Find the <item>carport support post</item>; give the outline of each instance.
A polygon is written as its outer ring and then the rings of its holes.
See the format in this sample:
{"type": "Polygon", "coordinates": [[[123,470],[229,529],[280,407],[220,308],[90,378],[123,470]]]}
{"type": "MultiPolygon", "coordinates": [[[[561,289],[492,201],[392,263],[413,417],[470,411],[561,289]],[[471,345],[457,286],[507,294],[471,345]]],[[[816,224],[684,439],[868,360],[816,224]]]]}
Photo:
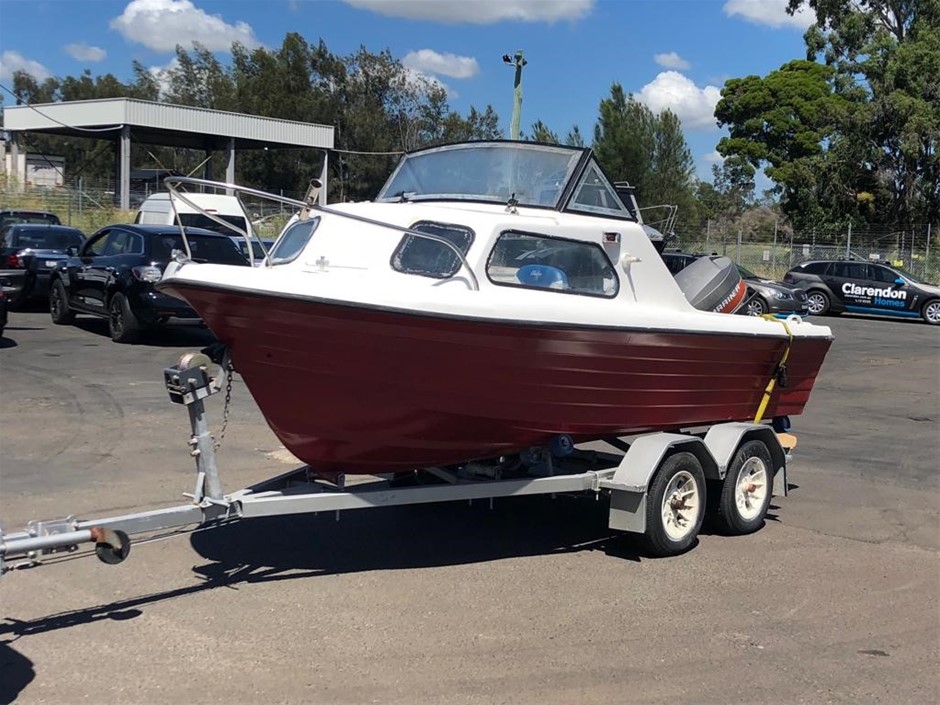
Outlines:
{"type": "MultiPolygon", "coordinates": [[[[235,142],[234,138],[229,138],[226,147],[226,172],[225,181],[228,183],[235,183],[235,142]]],[[[231,190],[227,188],[226,195],[233,195],[231,190]]]]}
{"type": "Polygon", "coordinates": [[[129,198],[130,184],[131,156],[130,125],[124,125],[121,129],[120,139],[118,175],[119,181],[120,201],[119,205],[121,210],[129,210],[130,206],[129,198]]]}
{"type": "Polygon", "coordinates": [[[328,166],[329,152],[324,150],[320,177],[321,187],[319,194],[319,205],[323,206],[327,205],[327,188],[328,166]]]}

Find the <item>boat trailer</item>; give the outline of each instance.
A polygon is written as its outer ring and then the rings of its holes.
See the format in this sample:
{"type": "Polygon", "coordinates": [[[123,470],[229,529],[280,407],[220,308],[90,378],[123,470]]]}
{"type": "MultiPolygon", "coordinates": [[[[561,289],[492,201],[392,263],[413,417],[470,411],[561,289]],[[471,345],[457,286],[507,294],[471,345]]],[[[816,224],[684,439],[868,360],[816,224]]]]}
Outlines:
{"type": "Polygon", "coordinates": [[[635,437],[628,443],[615,437],[605,440],[617,453],[578,449],[567,435],[555,436],[547,446],[531,448],[517,455],[383,476],[347,486],[345,475],[321,476],[307,465],[227,495],[223,491],[204,400],[230,384],[232,371],[226,354],[216,366],[206,352],[183,354],[178,364],[163,370],[170,401],[187,407],[191,429],[189,447],[196,466],[195,486],[186,503],[177,506],[88,520],[73,517],[29,522],[24,531],[6,533],[0,525],[0,574],[63,558],[85,544],[94,544],[95,555],[108,565],[122,562],[130,553],[132,535],[151,535],[173,529],[180,534],[245,519],[415,504],[534,495],[572,494],[596,498],[609,497],[609,528],[645,535],[650,555],[665,556],[682,553],[693,545],[704,518],[707,500],[728,533],[747,534],[761,528],[772,495],[787,494],[786,466],[796,439],[787,433],[788,421],[781,417],[771,425],[734,422],[717,424],[697,433],[658,432],[635,437]]]}

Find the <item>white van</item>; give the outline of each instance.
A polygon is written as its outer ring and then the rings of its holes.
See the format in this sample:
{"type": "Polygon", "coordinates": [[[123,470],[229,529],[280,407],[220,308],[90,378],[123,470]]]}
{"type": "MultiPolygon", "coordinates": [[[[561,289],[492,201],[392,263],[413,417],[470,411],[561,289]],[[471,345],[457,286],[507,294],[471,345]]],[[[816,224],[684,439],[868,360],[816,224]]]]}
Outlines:
{"type": "MultiPolygon", "coordinates": [[[[157,193],[146,198],[138,210],[134,222],[140,224],[177,225],[173,209],[174,204],[182,226],[203,228],[231,236],[239,237],[237,232],[216,222],[178,198],[171,205],[169,193],[157,193]]],[[[184,197],[213,215],[240,228],[252,236],[250,219],[242,207],[237,197],[217,194],[185,193],[184,197]]]]}

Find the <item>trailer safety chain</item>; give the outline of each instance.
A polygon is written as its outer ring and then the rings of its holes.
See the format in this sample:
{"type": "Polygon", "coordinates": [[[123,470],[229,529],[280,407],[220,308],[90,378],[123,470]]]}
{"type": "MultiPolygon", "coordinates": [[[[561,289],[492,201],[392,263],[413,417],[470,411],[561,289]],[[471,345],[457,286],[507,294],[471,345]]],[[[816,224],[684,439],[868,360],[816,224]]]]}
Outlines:
{"type": "Polygon", "coordinates": [[[213,445],[216,450],[220,449],[225,435],[229,419],[231,397],[233,381],[233,364],[229,358],[225,367],[226,379],[225,395],[224,402],[222,423],[218,439],[213,445]]]}
{"type": "Polygon", "coordinates": [[[762,318],[780,323],[784,328],[788,336],[788,339],[782,356],[769,380],[754,419],[755,425],[760,423],[768,405],[774,389],[778,382],[781,388],[787,387],[787,374],[786,370],[792,344],[794,337],[792,332],[786,321],[775,317],[771,314],[765,314],[762,318]]]}

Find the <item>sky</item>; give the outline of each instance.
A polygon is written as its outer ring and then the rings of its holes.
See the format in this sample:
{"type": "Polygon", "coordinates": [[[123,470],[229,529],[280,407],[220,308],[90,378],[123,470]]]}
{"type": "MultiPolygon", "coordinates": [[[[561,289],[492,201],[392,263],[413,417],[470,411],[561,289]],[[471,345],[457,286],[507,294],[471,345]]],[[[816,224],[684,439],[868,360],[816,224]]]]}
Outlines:
{"type": "MultiPolygon", "coordinates": [[[[79,75],[86,68],[94,75],[112,73],[123,81],[131,80],[133,59],[156,71],[170,67],[176,45],[198,41],[228,64],[232,42],[277,49],[287,32],[299,32],[312,45],[322,38],[333,54],[346,55],[363,46],[374,53],[387,49],[409,69],[445,86],[451,108],[465,115],[472,106],[481,110],[491,103],[508,138],[513,106],[514,68],[503,63],[502,55],[522,51],[526,62],[522,76],[523,100],[520,122],[525,133],[539,119],[562,138],[576,124],[589,144],[600,106],[615,81],[656,113],[668,107],[679,116],[700,178],[711,180],[711,165],[720,159],[714,147],[725,132],[716,126],[712,113],[726,79],[771,72],[790,60],[806,58],[802,34],[815,18],[808,9],[793,17],[786,15],[784,0],[0,0],[0,85],[12,89],[12,72],[23,69],[36,77],[79,75]]],[[[2,91],[4,104],[11,104],[10,95],[2,91]]]]}

